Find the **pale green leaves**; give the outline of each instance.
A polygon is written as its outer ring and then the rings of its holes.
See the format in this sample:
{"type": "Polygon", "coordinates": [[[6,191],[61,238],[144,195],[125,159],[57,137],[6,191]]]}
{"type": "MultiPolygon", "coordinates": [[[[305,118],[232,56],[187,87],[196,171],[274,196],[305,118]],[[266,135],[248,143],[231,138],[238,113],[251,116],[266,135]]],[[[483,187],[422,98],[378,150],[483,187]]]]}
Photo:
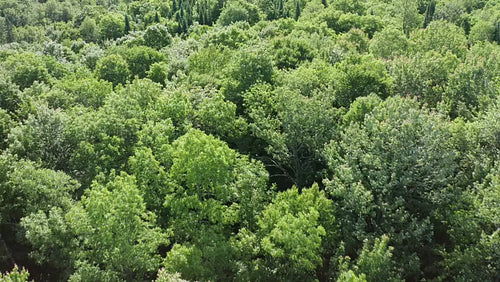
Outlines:
{"type": "Polygon", "coordinates": [[[326,256],[323,252],[329,249],[328,243],[330,238],[335,237],[336,231],[334,227],[333,205],[331,201],[326,198],[324,192],[320,191],[316,184],[312,188],[304,189],[301,194],[295,187],[277,195],[276,199],[264,210],[259,218],[258,225],[260,229],[254,234],[245,229],[240,232],[235,243],[240,249],[241,255],[258,257],[251,261],[244,262],[252,265],[243,265],[241,277],[261,277],[255,279],[299,279],[312,280],[316,269],[322,264],[322,260],[326,256]]]}

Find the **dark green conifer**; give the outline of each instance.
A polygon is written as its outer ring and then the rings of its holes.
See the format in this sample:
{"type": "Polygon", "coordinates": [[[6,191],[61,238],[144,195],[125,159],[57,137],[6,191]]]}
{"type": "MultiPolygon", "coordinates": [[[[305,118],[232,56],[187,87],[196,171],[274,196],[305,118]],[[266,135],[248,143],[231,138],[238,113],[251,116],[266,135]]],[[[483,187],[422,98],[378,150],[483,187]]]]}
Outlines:
{"type": "Polygon", "coordinates": [[[125,15],[125,25],[124,29],[126,35],[127,34],[130,32],[130,25],[129,16],[127,15],[125,15]]]}
{"type": "Polygon", "coordinates": [[[283,0],[280,0],[279,3],[278,13],[278,17],[283,17],[284,13],[283,0]]]}
{"type": "Polygon", "coordinates": [[[432,21],[434,15],[436,3],[435,1],[430,1],[430,2],[427,6],[425,16],[423,27],[426,28],[428,24],[432,21]]]}
{"type": "Polygon", "coordinates": [[[500,44],[500,21],[497,21],[495,24],[495,29],[494,40],[498,43],[500,44]]]}
{"type": "Polygon", "coordinates": [[[300,16],[301,11],[300,7],[300,3],[299,0],[296,0],[296,5],[295,16],[295,20],[299,20],[298,19],[300,16]]]}

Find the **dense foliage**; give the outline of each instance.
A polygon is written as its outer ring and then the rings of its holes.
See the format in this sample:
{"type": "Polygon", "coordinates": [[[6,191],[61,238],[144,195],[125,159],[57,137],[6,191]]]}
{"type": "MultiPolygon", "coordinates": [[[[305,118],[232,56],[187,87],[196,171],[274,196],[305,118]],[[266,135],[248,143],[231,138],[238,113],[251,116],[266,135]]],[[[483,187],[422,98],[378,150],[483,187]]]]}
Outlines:
{"type": "Polygon", "coordinates": [[[0,281],[330,281],[500,281],[500,4],[499,0],[97,0],[0,0],[0,281]]]}

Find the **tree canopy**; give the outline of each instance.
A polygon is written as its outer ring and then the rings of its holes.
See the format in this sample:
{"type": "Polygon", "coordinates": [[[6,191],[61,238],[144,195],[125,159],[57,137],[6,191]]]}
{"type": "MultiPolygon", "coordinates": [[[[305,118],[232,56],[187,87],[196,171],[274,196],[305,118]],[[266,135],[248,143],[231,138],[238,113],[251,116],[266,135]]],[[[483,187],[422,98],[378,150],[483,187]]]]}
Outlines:
{"type": "Polygon", "coordinates": [[[472,281],[500,281],[500,3],[496,0],[168,0],[0,0],[0,281],[472,281]]]}

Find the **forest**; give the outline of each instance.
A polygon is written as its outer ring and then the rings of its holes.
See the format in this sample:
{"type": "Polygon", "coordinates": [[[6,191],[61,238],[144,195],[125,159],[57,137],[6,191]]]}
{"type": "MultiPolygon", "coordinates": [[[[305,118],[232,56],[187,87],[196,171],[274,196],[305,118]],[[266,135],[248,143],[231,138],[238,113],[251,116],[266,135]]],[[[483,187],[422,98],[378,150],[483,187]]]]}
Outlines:
{"type": "Polygon", "coordinates": [[[350,281],[500,281],[500,0],[0,0],[0,281],[161,281],[350,281]]]}

